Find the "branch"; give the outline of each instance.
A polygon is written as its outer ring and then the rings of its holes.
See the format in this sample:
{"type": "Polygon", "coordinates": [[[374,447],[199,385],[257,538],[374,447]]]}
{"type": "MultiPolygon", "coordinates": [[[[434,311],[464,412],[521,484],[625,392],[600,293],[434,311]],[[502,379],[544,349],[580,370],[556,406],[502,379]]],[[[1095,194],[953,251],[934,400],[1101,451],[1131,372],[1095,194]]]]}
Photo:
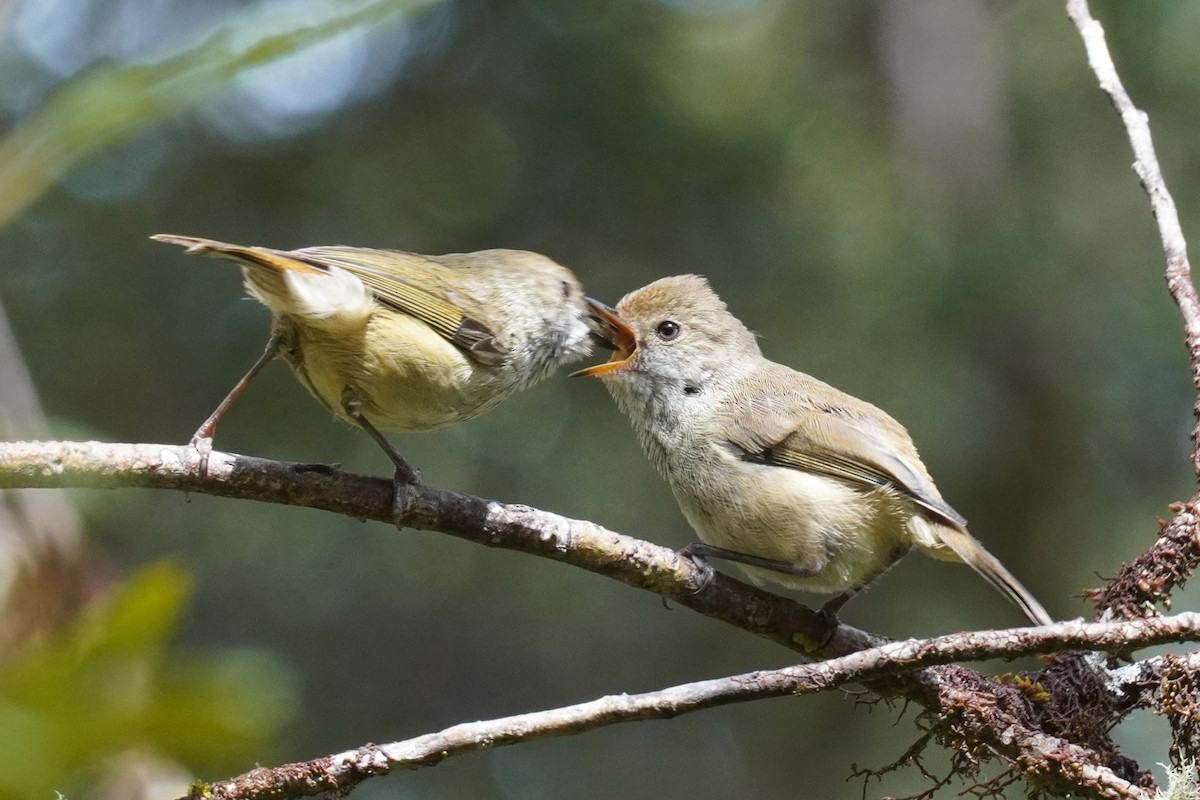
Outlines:
{"type": "MultiPolygon", "coordinates": [[[[827,623],[798,602],[762,591],[718,572],[702,592],[696,590],[704,579],[693,563],[667,548],[607,530],[595,523],[571,519],[522,505],[506,504],[424,485],[407,489],[400,521],[406,527],[445,533],[483,545],[519,551],[570,564],[657,594],[696,611],[800,651],[828,656],[853,652],[885,641],[843,624],[826,646],[827,623]]],[[[0,488],[157,488],[316,508],[360,519],[393,523],[393,481],[341,471],[328,465],[289,463],[214,451],[209,455],[207,471],[201,471],[198,451],[190,446],[59,442],[0,442],[0,488]]]]}
{"type": "Polygon", "coordinates": [[[1169,523],[1161,523],[1157,541],[1132,560],[1122,565],[1114,577],[1103,587],[1084,591],[1085,598],[1094,603],[1101,618],[1131,618],[1154,615],[1159,602],[1169,610],[1171,603],[1170,592],[1191,578],[1200,562],[1200,495],[1187,502],[1171,505],[1175,515],[1169,523]]]}
{"type": "MultiPolygon", "coordinates": [[[[193,788],[190,799],[247,800],[260,797],[297,798],[334,790],[345,792],[364,779],[396,769],[412,769],[439,764],[445,758],[487,748],[575,734],[618,723],[666,718],[732,703],[824,691],[853,682],[865,682],[938,664],[1001,657],[1007,658],[1069,649],[1124,650],[1200,638],[1200,614],[1186,613],[1171,618],[1110,623],[1067,622],[1035,629],[1015,629],[961,633],[929,639],[895,642],[823,662],[690,683],[644,694],[610,696],[576,705],[455,726],[442,731],[384,745],[372,745],[310,761],[251,771],[231,780],[193,788]]],[[[1086,749],[1029,728],[1006,726],[994,738],[1020,742],[1028,757],[1039,756],[1038,767],[1057,762],[1062,772],[1058,777],[1073,788],[1090,787],[1095,796],[1142,798],[1150,795],[1104,768],[1092,764],[1086,749]]],[[[970,707],[976,700],[961,685],[946,688],[959,706],[970,707]]],[[[1144,670],[1136,679],[1145,681],[1144,670]]]]}
{"type": "MultiPolygon", "coordinates": [[[[92,560],[85,557],[81,519],[64,492],[0,491],[0,559],[6,576],[0,584],[0,664],[8,662],[23,650],[23,646],[60,628],[88,602],[88,578],[92,560]]],[[[0,436],[41,435],[48,427],[32,381],[4,308],[0,304],[0,436]]],[[[4,8],[0,2],[0,26],[4,8]]]]}
{"type": "Polygon", "coordinates": [[[1066,6],[1068,15],[1079,31],[1086,48],[1089,64],[1099,80],[1100,87],[1108,96],[1124,123],[1135,157],[1134,167],[1148,196],[1158,227],[1166,260],[1165,278],[1170,292],[1182,314],[1193,383],[1199,393],[1193,410],[1198,422],[1190,434],[1194,447],[1192,456],[1193,468],[1200,479],[1200,300],[1192,280],[1186,245],[1175,204],[1165,182],[1154,148],[1150,132],[1148,115],[1134,106],[1119,77],[1107,46],[1103,28],[1091,14],[1087,0],[1067,0],[1066,6]]]}
{"type": "MultiPolygon", "coordinates": [[[[1157,223],[1166,261],[1165,277],[1170,292],[1181,312],[1193,383],[1198,393],[1192,410],[1197,421],[1190,434],[1193,443],[1192,462],[1194,472],[1200,477],[1200,300],[1192,279],[1185,241],[1175,204],[1163,177],[1150,134],[1148,115],[1134,106],[1117,73],[1100,23],[1091,15],[1087,0],[1066,0],[1067,13],[1083,39],[1090,66],[1123,121],[1135,158],[1134,167],[1148,196],[1157,223]]],[[[1200,563],[1200,519],[1195,500],[1176,506],[1174,519],[1160,530],[1160,539],[1138,557],[1124,565],[1106,586],[1086,593],[1102,616],[1132,617],[1155,613],[1158,602],[1169,608],[1170,592],[1193,575],[1200,563]]]]}
{"type": "MultiPolygon", "coordinates": [[[[1066,12],[1082,37],[1091,68],[1121,118],[1135,157],[1134,168],[1147,194],[1157,223],[1166,261],[1165,278],[1169,290],[1180,311],[1193,384],[1198,394],[1193,404],[1194,425],[1191,433],[1193,473],[1200,479],[1200,302],[1191,275],[1186,245],[1175,204],[1165,182],[1151,139],[1148,115],[1134,106],[1118,75],[1099,22],[1092,17],[1087,0],[1066,0],[1066,12]]],[[[1169,608],[1171,591],[1192,576],[1200,563],[1200,520],[1195,501],[1175,506],[1176,516],[1169,525],[1160,525],[1159,541],[1121,569],[1105,588],[1088,593],[1102,617],[1152,615],[1158,602],[1169,608]]],[[[1200,741],[1190,717],[1195,708],[1190,699],[1177,705],[1162,698],[1159,705],[1171,720],[1173,733],[1172,756],[1179,765],[1182,754],[1194,756],[1200,741]]],[[[1190,693],[1194,680],[1184,669],[1177,688],[1181,695],[1190,693]]],[[[1158,691],[1167,696],[1165,677],[1158,691]]]]}
{"type": "MultiPolygon", "coordinates": [[[[824,624],[810,611],[792,600],[765,593],[720,573],[701,591],[695,590],[699,576],[693,564],[665,548],[609,531],[593,523],[573,520],[524,506],[509,505],[421,485],[408,489],[399,506],[403,525],[444,532],[482,544],[521,551],[569,563],[675,600],[679,604],[807,654],[840,656],[884,644],[884,640],[843,625],[825,647],[814,646],[814,636],[824,634],[824,624]]],[[[393,485],[390,480],[350,474],[326,465],[285,463],[218,452],[210,453],[207,472],[201,472],[199,453],[189,446],[54,442],[0,443],[0,487],[162,488],[320,508],[358,518],[392,522],[393,485]]],[[[1047,761],[1030,700],[1018,687],[1000,685],[977,673],[953,667],[937,667],[873,680],[868,687],[882,696],[899,696],[917,703],[945,725],[938,737],[956,747],[963,741],[987,742],[987,755],[1002,758],[1033,779],[1076,791],[1092,784],[1073,782],[1064,765],[1117,778],[1098,751],[1062,742],[1072,753],[1061,763],[1047,761]]]]}

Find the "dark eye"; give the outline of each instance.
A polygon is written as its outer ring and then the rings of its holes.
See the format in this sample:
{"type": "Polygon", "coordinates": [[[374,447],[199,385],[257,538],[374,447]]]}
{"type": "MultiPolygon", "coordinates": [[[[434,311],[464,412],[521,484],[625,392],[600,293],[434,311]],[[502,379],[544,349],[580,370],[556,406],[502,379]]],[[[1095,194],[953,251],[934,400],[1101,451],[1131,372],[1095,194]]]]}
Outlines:
{"type": "Polygon", "coordinates": [[[561,289],[563,298],[569,298],[571,294],[571,287],[567,281],[561,281],[561,289]]]}
{"type": "Polygon", "coordinates": [[[659,338],[665,341],[669,341],[676,338],[681,332],[681,326],[676,322],[669,320],[665,320],[657,325],[656,332],[659,338]]]}

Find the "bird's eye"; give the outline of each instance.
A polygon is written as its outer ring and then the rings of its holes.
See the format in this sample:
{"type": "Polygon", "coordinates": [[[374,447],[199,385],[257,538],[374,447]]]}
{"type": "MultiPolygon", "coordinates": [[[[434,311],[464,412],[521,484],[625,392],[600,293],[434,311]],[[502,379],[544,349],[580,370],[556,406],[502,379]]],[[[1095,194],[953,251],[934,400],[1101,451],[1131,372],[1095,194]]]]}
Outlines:
{"type": "Polygon", "coordinates": [[[670,320],[666,320],[659,323],[656,329],[656,333],[661,340],[668,341],[677,338],[683,328],[677,323],[670,320]]]}
{"type": "Polygon", "coordinates": [[[563,298],[569,298],[571,294],[571,289],[570,284],[566,281],[561,281],[561,289],[563,298]]]}

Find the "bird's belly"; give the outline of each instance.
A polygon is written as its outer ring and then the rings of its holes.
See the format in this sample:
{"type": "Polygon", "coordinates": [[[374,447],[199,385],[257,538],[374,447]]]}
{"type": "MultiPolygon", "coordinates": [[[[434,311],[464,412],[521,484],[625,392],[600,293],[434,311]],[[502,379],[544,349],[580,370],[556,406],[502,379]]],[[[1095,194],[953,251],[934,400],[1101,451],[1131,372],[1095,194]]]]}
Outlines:
{"type": "Polygon", "coordinates": [[[486,411],[505,397],[501,380],[503,368],[479,365],[419,320],[400,314],[383,315],[374,314],[359,336],[329,336],[320,330],[293,325],[290,363],[299,378],[322,403],[336,415],[353,423],[344,410],[345,399],[360,404],[362,414],[375,427],[383,432],[410,433],[431,431],[461,422],[486,411]]]}
{"type": "Polygon", "coordinates": [[[676,492],[682,509],[702,541],[723,548],[800,566],[821,567],[812,576],[797,576],[758,567],[739,565],[753,582],[815,592],[840,592],[860,585],[886,568],[903,542],[906,530],[891,512],[892,498],[879,493],[887,490],[861,491],[834,479],[796,470],[770,466],[742,465],[753,469],[722,470],[722,477],[738,476],[734,481],[708,485],[705,491],[687,495],[676,492]]]}

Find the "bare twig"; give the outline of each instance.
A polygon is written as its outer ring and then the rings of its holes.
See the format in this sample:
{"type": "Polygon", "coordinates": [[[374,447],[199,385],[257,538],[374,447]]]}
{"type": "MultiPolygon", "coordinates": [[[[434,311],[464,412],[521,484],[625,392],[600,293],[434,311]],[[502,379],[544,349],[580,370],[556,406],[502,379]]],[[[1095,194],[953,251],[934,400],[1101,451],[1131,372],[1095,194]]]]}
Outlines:
{"type": "MultiPolygon", "coordinates": [[[[414,769],[435,764],[454,755],[538,739],[571,735],[617,723],[667,718],[702,709],[765,698],[815,693],[853,682],[864,682],[929,666],[958,661],[1024,655],[1072,648],[1129,650],[1164,642],[1200,638],[1200,614],[1186,613],[1171,618],[1115,623],[1067,622],[1035,629],[1015,629],[962,633],[929,639],[891,643],[827,661],[686,684],[644,694],[609,696],[585,703],[486,721],[460,724],[439,732],[385,745],[372,745],[310,761],[254,771],[230,780],[197,787],[190,796],[238,800],[263,797],[301,797],[336,789],[344,791],[368,777],[399,769],[414,769]]],[[[1040,732],[1008,725],[995,734],[1022,741],[1031,763],[1039,754],[1038,769],[1062,761],[1062,776],[1073,786],[1092,786],[1100,796],[1148,797],[1141,789],[1090,762],[1085,749],[1040,732]]],[[[974,697],[961,686],[950,686],[946,694],[962,707],[974,706],[974,697]]]]}
{"type": "MultiPolygon", "coordinates": [[[[423,485],[408,489],[402,523],[409,527],[446,533],[484,545],[515,550],[571,564],[660,595],[692,609],[803,652],[817,652],[827,633],[824,621],[802,605],[720,574],[702,591],[695,590],[702,579],[693,563],[667,548],[607,530],[595,523],[571,519],[521,505],[506,504],[423,485]]],[[[158,488],[317,508],[364,520],[393,522],[393,481],[345,472],[326,465],[287,463],[214,451],[209,456],[206,472],[200,469],[199,452],[190,446],[60,442],[15,442],[0,444],[0,487],[158,488]]],[[[844,625],[819,653],[824,656],[853,652],[884,641],[844,625]]]]}
{"type": "MultiPolygon", "coordinates": [[[[1087,0],[1067,0],[1066,6],[1068,15],[1079,31],[1086,48],[1089,64],[1099,80],[1100,87],[1109,97],[1124,123],[1135,157],[1134,167],[1149,198],[1158,226],[1166,261],[1166,282],[1183,318],[1193,382],[1200,393],[1200,299],[1192,280],[1186,245],[1175,204],[1165,182],[1154,148],[1150,132],[1148,115],[1134,106],[1119,77],[1107,46],[1103,28],[1091,14],[1087,0]]],[[[1200,394],[1194,408],[1198,423],[1192,430],[1194,472],[1200,477],[1200,394]]]]}
{"type": "MultiPolygon", "coordinates": [[[[1134,106],[1117,73],[1100,23],[1091,14],[1087,0],[1066,0],[1067,13],[1083,39],[1090,66],[1123,121],[1135,158],[1134,167],[1148,196],[1157,223],[1166,260],[1165,277],[1170,292],[1180,310],[1193,383],[1197,390],[1193,411],[1196,421],[1191,434],[1193,449],[1191,458],[1194,472],[1200,477],[1200,299],[1192,280],[1186,245],[1178,214],[1155,153],[1147,114],[1134,106]]],[[[1123,566],[1104,588],[1087,592],[1101,616],[1139,616],[1152,614],[1159,603],[1169,608],[1170,591],[1190,578],[1200,564],[1200,527],[1194,501],[1176,506],[1176,517],[1162,529],[1157,543],[1123,566]]]]}

